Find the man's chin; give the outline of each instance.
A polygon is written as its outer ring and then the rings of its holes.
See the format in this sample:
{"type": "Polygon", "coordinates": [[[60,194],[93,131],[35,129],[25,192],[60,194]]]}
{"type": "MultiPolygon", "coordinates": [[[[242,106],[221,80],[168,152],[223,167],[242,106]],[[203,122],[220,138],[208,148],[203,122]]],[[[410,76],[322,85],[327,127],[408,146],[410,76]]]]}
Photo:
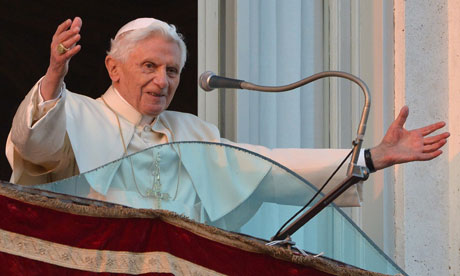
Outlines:
{"type": "Polygon", "coordinates": [[[162,113],[165,110],[162,108],[156,108],[154,109],[145,109],[140,112],[141,114],[150,116],[155,117],[162,113]]]}

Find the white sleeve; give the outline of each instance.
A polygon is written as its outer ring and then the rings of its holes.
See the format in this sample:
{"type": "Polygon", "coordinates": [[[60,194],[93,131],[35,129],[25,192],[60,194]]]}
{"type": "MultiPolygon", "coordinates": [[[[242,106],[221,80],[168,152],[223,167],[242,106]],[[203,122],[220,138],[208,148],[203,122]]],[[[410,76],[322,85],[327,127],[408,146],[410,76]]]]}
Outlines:
{"type": "Polygon", "coordinates": [[[30,91],[20,105],[14,117],[11,132],[11,140],[14,145],[15,150],[26,160],[35,164],[58,162],[61,158],[59,151],[63,148],[64,140],[66,133],[65,104],[65,84],[61,88],[61,96],[57,99],[40,103],[40,95],[39,88],[40,80],[30,91]]]}
{"type": "MultiPolygon", "coordinates": [[[[244,144],[236,144],[224,139],[223,143],[229,143],[256,152],[273,160],[293,171],[319,189],[350,151],[349,149],[270,149],[260,146],[244,144]]],[[[263,181],[257,191],[258,195],[254,195],[264,201],[269,201],[284,204],[302,204],[307,203],[302,199],[302,195],[308,193],[305,187],[301,181],[281,181],[279,174],[286,174],[281,169],[272,170],[272,176],[263,181]]],[[[351,187],[333,202],[336,204],[343,207],[361,206],[362,198],[362,181],[351,187]]],[[[349,158],[322,192],[326,194],[345,179],[349,158]]],[[[364,166],[363,149],[358,160],[358,165],[364,166]]]]}
{"type": "Polygon", "coordinates": [[[38,93],[37,98],[38,96],[38,101],[37,106],[33,115],[33,122],[37,121],[48,113],[49,110],[55,106],[58,101],[62,96],[63,92],[63,86],[60,87],[60,91],[58,96],[54,99],[49,100],[45,101],[44,100],[41,93],[41,79],[38,83],[38,93]]]}

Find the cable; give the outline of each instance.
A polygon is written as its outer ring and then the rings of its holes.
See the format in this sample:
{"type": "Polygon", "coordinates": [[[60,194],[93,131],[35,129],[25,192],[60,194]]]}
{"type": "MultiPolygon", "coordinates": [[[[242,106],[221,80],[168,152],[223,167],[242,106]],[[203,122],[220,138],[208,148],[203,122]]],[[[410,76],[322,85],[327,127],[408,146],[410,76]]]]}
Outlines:
{"type": "Polygon", "coordinates": [[[327,185],[330,181],[335,175],[345,162],[350,156],[352,154],[353,150],[351,150],[348,154],[342,161],[340,164],[334,171],[331,175],[326,181],[323,185],[310,200],[310,201],[297,212],[290,218],[286,221],[276,233],[274,237],[278,236],[280,232],[284,229],[284,227],[296,217],[311,204],[314,200],[321,192],[327,185]]]}

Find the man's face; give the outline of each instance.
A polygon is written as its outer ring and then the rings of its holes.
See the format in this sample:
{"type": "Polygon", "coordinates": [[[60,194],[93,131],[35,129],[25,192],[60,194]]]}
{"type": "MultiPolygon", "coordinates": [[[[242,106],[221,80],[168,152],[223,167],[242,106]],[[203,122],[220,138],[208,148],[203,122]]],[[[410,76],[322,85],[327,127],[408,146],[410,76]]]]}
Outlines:
{"type": "Polygon", "coordinates": [[[145,115],[156,116],[162,112],[168,107],[172,100],[180,80],[180,62],[181,54],[180,49],[176,42],[168,40],[160,36],[153,36],[139,42],[131,52],[124,63],[117,61],[118,67],[116,73],[116,78],[112,78],[115,87],[124,99],[133,106],[136,110],[145,115]]]}

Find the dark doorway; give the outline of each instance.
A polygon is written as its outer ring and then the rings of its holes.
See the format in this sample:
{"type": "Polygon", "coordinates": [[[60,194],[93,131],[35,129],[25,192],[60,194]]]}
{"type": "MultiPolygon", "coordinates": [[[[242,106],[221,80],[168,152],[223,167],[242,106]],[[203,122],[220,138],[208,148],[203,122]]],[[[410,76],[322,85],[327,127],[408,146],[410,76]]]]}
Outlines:
{"type": "Polygon", "coordinates": [[[66,85],[69,90],[95,98],[104,93],[110,84],[110,80],[107,75],[104,63],[105,54],[110,44],[110,38],[114,37],[118,29],[126,23],[138,17],[154,17],[175,25],[180,33],[184,35],[188,49],[187,62],[181,76],[181,83],[177,91],[176,96],[169,109],[197,114],[197,5],[197,1],[167,0],[109,0],[87,1],[46,0],[38,1],[14,0],[0,0],[0,86],[2,90],[0,133],[0,180],[9,180],[11,170],[4,154],[6,139],[11,126],[12,119],[18,106],[33,85],[45,74],[49,61],[49,49],[52,36],[59,24],[69,18],[80,16],[83,21],[80,44],[82,48],[81,52],[71,60],[69,72],[65,80],[66,85]]]}

